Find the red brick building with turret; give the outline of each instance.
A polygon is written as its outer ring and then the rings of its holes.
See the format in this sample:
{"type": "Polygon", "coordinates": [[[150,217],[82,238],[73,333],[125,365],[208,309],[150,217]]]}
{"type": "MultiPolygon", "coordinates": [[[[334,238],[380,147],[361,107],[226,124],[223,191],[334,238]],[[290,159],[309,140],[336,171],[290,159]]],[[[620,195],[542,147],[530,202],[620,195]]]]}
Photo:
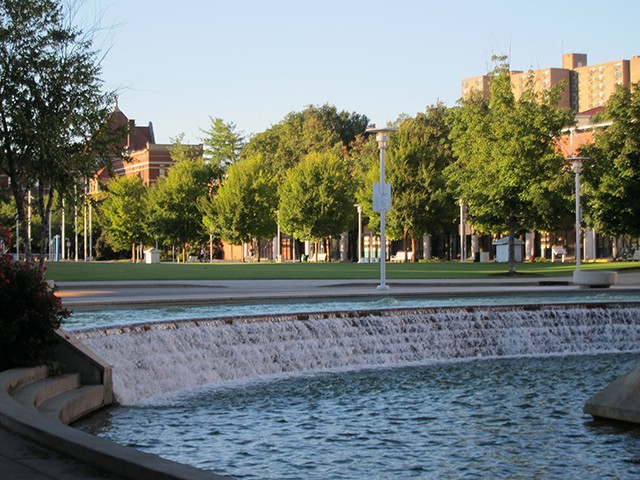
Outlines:
{"type": "MultiPolygon", "coordinates": [[[[129,119],[116,105],[110,121],[119,126],[127,125],[127,134],[121,146],[125,153],[125,160],[119,158],[114,159],[110,170],[105,168],[98,172],[96,179],[101,184],[106,184],[110,178],[117,176],[139,176],[146,185],[156,184],[159,178],[163,178],[174,161],[170,154],[170,144],[156,144],[152,123],[150,121],[148,126],[138,126],[134,119],[129,119]]],[[[191,146],[201,151],[204,147],[200,144],[191,146]]]]}

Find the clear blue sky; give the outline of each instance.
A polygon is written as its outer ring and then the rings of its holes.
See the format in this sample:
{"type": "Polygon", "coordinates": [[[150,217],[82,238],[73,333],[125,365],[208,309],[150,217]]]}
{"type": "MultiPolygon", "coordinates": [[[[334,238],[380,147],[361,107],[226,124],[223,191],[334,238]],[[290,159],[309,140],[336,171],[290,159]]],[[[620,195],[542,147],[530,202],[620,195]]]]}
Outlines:
{"type": "Polygon", "coordinates": [[[85,26],[98,20],[106,30],[97,44],[107,52],[102,64],[106,89],[119,91],[119,108],[141,126],[153,121],[157,142],[164,143],[183,132],[188,142],[198,143],[213,116],[236,124],[238,130],[248,134],[260,132],[281,121],[288,112],[302,110],[306,105],[330,103],[339,109],[361,113],[380,126],[404,113],[413,115],[440,100],[451,107],[460,96],[461,80],[488,72],[492,55],[509,54],[513,70],[561,67],[562,53],[587,53],[590,65],[640,55],[640,2],[633,0],[532,1],[398,0],[387,2],[372,0],[270,0],[85,0],[79,19],[85,26]]]}

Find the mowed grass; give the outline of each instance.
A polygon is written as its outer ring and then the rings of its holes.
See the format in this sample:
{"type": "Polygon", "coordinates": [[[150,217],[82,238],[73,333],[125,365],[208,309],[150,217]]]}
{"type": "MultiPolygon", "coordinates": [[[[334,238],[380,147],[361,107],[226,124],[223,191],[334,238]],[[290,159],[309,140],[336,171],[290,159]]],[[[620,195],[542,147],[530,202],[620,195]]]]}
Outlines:
{"type": "MultiPolygon", "coordinates": [[[[273,263],[269,262],[253,263],[236,263],[228,262],[179,264],[175,263],[152,264],[123,262],[51,262],[47,264],[46,279],[61,282],[117,281],[130,280],[140,281],[161,280],[249,280],[290,279],[380,279],[380,264],[338,263],[273,263]]],[[[501,263],[480,263],[434,262],[432,263],[387,263],[386,268],[386,278],[391,280],[396,279],[467,279],[507,277],[508,265],[501,263]]],[[[575,268],[575,263],[544,262],[540,263],[518,263],[517,269],[519,277],[552,277],[571,276],[575,268]]],[[[584,270],[599,269],[615,270],[620,272],[636,270],[640,271],[640,264],[631,262],[619,262],[613,263],[599,262],[581,265],[584,270]]]]}

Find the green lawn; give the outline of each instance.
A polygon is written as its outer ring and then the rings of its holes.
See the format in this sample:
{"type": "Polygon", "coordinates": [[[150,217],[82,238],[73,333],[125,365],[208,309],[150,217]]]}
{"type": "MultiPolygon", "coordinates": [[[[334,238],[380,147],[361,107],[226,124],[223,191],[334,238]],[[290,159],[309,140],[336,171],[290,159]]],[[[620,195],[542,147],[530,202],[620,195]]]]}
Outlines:
{"type": "MultiPolygon", "coordinates": [[[[380,277],[380,264],[334,263],[230,263],[224,262],[209,264],[194,263],[188,264],[163,263],[159,264],[132,264],[128,262],[51,262],[47,264],[46,279],[60,282],[65,281],[153,280],[251,280],[274,279],[375,279],[380,277]]],[[[388,263],[386,279],[464,279],[506,277],[507,264],[482,263],[433,262],[435,263],[388,263]]],[[[518,276],[545,277],[571,276],[575,268],[575,263],[522,263],[517,265],[518,276]]],[[[622,271],[640,269],[640,264],[631,262],[582,264],[583,269],[602,269],[622,271]]]]}

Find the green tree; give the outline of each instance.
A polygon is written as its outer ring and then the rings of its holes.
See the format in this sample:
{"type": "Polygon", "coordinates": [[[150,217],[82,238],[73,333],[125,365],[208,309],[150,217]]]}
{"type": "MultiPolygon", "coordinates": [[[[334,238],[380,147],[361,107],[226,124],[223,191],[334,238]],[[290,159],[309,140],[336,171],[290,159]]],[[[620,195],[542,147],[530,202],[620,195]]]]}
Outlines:
{"type": "Polygon", "coordinates": [[[211,124],[208,130],[202,132],[207,135],[202,140],[205,146],[205,157],[211,162],[212,166],[218,168],[221,174],[226,171],[228,167],[238,161],[240,157],[240,153],[245,145],[245,139],[242,133],[236,131],[236,125],[231,122],[225,122],[219,117],[214,118],[210,117],[211,124]]]}
{"type": "MultiPolygon", "coordinates": [[[[347,161],[337,155],[326,152],[324,153],[310,153],[295,167],[289,171],[286,178],[279,191],[279,217],[281,228],[299,239],[317,241],[343,233],[353,224],[355,184],[347,161]]],[[[330,261],[330,248],[327,248],[327,261],[330,261]]]]}
{"type": "Polygon", "coordinates": [[[533,87],[533,75],[528,87],[519,100],[515,99],[512,89],[510,72],[506,63],[499,63],[493,71],[490,89],[491,97],[488,101],[478,96],[463,101],[456,113],[451,135],[456,162],[448,168],[447,173],[457,195],[467,203],[469,219],[481,232],[509,232],[509,273],[516,273],[514,241],[516,233],[525,229],[549,230],[565,215],[569,203],[565,201],[569,177],[562,173],[564,159],[556,152],[554,138],[559,136],[563,127],[571,123],[571,112],[556,108],[563,86],[558,86],[537,94],[533,87]]]}
{"type": "Polygon", "coordinates": [[[604,111],[605,117],[613,123],[606,128],[596,131],[594,144],[581,148],[579,154],[588,158],[584,161],[583,177],[585,185],[585,210],[590,223],[600,232],[607,235],[618,236],[626,235],[640,236],[640,152],[640,84],[634,84],[630,88],[618,87],[608,102],[604,111]]]}
{"type": "Polygon", "coordinates": [[[129,177],[117,177],[111,180],[106,187],[108,194],[101,206],[100,213],[103,218],[104,228],[107,234],[110,245],[117,250],[131,249],[131,261],[135,263],[136,259],[135,248],[137,243],[144,241],[147,237],[145,232],[146,212],[146,188],[142,180],[136,176],[129,177]]]}
{"type": "MultiPolygon", "coordinates": [[[[27,238],[26,199],[31,192],[43,223],[40,245],[41,262],[47,245],[48,219],[56,195],[67,195],[70,203],[78,186],[110,161],[109,155],[114,154],[113,145],[124,133],[110,128],[107,120],[114,95],[102,93],[101,68],[88,31],[84,32],[72,26],[62,2],[57,0],[0,0],[0,171],[9,176],[23,238],[27,238]]],[[[32,259],[28,241],[25,245],[27,260],[32,259]]]]}
{"type": "Polygon", "coordinates": [[[223,240],[234,244],[238,244],[274,236],[277,230],[276,220],[277,198],[277,185],[272,175],[266,171],[260,156],[251,156],[244,159],[230,166],[226,179],[219,189],[208,210],[214,221],[220,236],[223,240]]]}
{"type": "Polygon", "coordinates": [[[290,112],[283,121],[252,137],[244,150],[243,155],[261,154],[265,163],[275,175],[282,177],[286,174],[287,170],[298,164],[304,156],[312,152],[330,152],[336,155],[346,155],[357,136],[363,134],[368,123],[367,117],[359,114],[342,111],[338,112],[335,106],[326,104],[322,106],[309,106],[300,112],[290,112]]]}
{"type": "MultiPolygon", "coordinates": [[[[387,224],[390,238],[411,238],[412,250],[416,252],[416,239],[425,234],[436,234],[455,224],[457,210],[455,199],[445,180],[444,169],[454,161],[449,135],[450,129],[447,121],[448,110],[442,103],[427,108],[426,112],[417,114],[415,118],[407,117],[400,123],[398,131],[390,137],[387,159],[388,171],[388,180],[392,187],[392,208],[387,217],[387,224]]],[[[413,261],[418,261],[414,254],[413,261]]]]}
{"type": "Polygon", "coordinates": [[[373,210],[372,194],[373,190],[373,183],[379,182],[379,154],[378,145],[376,141],[375,135],[364,135],[357,138],[353,144],[348,159],[351,163],[351,167],[354,174],[354,179],[356,187],[356,202],[362,207],[364,220],[372,231],[379,233],[379,213],[373,210]]]}
{"type": "Polygon", "coordinates": [[[158,239],[169,245],[182,245],[183,261],[186,261],[187,252],[189,245],[200,240],[206,233],[200,208],[202,201],[212,187],[212,180],[215,175],[213,168],[203,160],[201,148],[189,146],[182,143],[183,136],[179,136],[174,142],[170,150],[171,156],[177,162],[171,166],[166,177],[159,180],[157,184],[149,190],[149,196],[147,224],[147,232],[150,238],[158,239]]]}

